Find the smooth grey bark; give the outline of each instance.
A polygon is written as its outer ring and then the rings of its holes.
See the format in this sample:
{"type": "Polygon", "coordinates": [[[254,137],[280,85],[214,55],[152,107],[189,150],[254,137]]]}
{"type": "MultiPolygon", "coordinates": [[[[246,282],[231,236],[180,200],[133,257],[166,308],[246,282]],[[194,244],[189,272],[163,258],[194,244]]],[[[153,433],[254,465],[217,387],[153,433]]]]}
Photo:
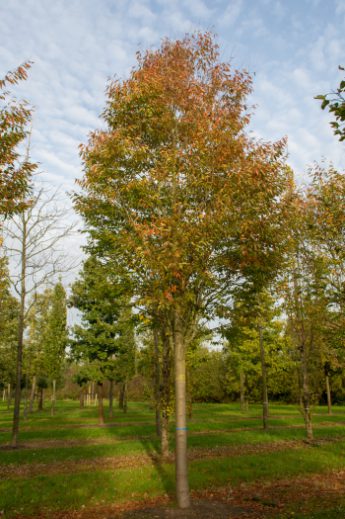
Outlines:
{"type": "Polygon", "coordinates": [[[263,414],[263,426],[264,430],[268,430],[268,425],[269,405],[268,400],[267,377],[267,372],[265,354],[264,342],[263,337],[263,328],[261,324],[259,327],[259,334],[260,356],[261,365],[262,383],[262,392],[263,414]]]}
{"type": "Polygon", "coordinates": [[[190,385],[189,378],[188,370],[186,367],[186,397],[187,415],[188,419],[191,419],[193,414],[193,408],[192,397],[190,389],[190,385]]]}
{"type": "Polygon", "coordinates": [[[176,425],[175,440],[176,444],[175,461],[176,493],[177,501],[179,508],[190,508],[189,484],[188,479],[187,446],[186,400],[186,351],[181,319],[180,315],[175,310],[174,323],[174,355],[175,377],[175,419],[176,425]]]}

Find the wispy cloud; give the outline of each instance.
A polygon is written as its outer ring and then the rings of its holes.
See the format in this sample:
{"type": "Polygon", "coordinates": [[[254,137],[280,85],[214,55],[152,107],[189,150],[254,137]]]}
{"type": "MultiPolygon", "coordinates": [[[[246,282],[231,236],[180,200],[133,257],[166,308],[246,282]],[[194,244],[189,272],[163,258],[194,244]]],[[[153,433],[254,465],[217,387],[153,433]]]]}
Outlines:
{"type": "Polygon", "coordinates": [[[35,61],[27,82],[18,89],[18,93],[30,101],[35,107],[32,156],[41,163],[42,174],[51,183],[64,185],[66,189],[73,189],[75,177],[82,174],[77,144],[86,141],[89,131],[101,125],[99,115],[103,108],[105,86],[109,76],[125,77],[134,64],[136,50],[157,47],[163,37],[180,38],[186,32],[209,29],[218,33],[223,58],[232,60],[233,66],[244,67],[255,73],[252,102],[259,106],[250,128],[260,137],[275,140],[286,134],[289,139],[289,159],[301,179],[307,166],[324,156],[338,165],[344,165],[344,150],[332,135],[327,114],[321,111],[318,102],[313,99],[314,94],[331,91],[340,81],[337,65],[344,62],[345,44],[343,33],[345,17],[345,5],[343,0],[309,0],[285,2],[281,0],[172,0],[168,2],[163,0],[85,0],[13,0],[0,3],[0,75],[27,59],[35,61]]]}

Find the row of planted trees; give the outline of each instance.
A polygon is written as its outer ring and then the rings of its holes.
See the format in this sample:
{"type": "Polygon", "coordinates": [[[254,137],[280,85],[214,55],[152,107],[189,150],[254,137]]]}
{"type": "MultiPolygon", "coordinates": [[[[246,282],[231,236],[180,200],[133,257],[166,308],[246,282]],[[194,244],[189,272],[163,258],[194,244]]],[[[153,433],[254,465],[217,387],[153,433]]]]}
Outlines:
{"type": "MultiPolygon", "coordinates": [[[[294,185],[293,174],[286,162],[286,140],[270,143],[255,140],[247,130],[250,118],[246,100],[251,90],[251,78],[246,72],[235,70],[219,60],[218,48],[209,34],[197,34],[176,42],[164,41],[160,49],[140,54],[128,80],[111,82],[107,89],[107,100],[103,115],[105,129],[93,132],[82,150],[84,175],[74,196],[75,208],[84,220],[89,237],[83,270],[73,286],[70,302],[80,313],[80,323],[74,327],[69,344],[69,354],[81,365],[78,380],[81,386],[91,380],[97,383],[102,420],[102,387],[105,380],[121,382],[125,401],[126,386],[136,368],[135,342],[150,343],[157,430],[161,437],[162,455],[168,454],[168,428],[173,402],[175,406],[176,484],[178,505],[184,509],[190,505],[187,464],[187,362],[191,362],[192,352],[208,333],[208,323],[222,321],[218,332],[227,339],[230,365],[237,365],[241,398],[244,402],[250,364],[249,344],[256,344],[260,360],[264,427],[268,425],[268,346],[272,361],[283,371],[295,367],[308,438],[312,436],[310,409],[310,374],[314,363],[322,363],[329,395],[329,374],[342,364],[342,349],[344,333],[344,176],[331,169],[315,168],[308,188],[299,192],[294,185]],[[174,378],[174,393],[170,390],[174,378]]],[[[18,386],[18,363],[23,347],[25,320],[23,292],[19,290],[19,339],[17,351],[17,391],[18,386]]]]}

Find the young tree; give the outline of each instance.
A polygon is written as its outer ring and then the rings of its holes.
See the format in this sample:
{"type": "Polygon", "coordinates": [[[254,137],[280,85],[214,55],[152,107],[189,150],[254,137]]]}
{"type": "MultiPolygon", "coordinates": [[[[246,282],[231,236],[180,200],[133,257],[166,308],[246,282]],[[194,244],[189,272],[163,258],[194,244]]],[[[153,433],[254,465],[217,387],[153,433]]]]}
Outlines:
{"type": "Polygon", "coordinates": [[[56,383],[60,377],[65,358],[65,351],[67,344],[67,316],[66,293],[61,281],[55,285],[51,295],[45,341],[46,348],[47,374],[52,385],[52,400],[51,411],[52,417],[55,413],[56,393],[56,383]]]}
{"type": "Polygon", "coordinates": [[[0,384],[2,388],[6,388],[7,392],[7,399],[9,405],[11,396],[11,389],[14,385],[16,368],[16,347],[18,323],[18,301],[10,294],[8,272],[4,267],[4,273],[2,278],[3,282],[0,286],[0,384]]]}
{"type": "Polygon", "coordinates": [[[60,377],[63,364],[65,357],[65,351],[67,344],[67,327],[66,320],[67,316],[66,305],[66,294],[63,286],[60,281],[52,289],[48,288],[41,294],[35,294],[34,301],[28,316],[29,340],[25,353],[27,367],[25,368],[32,373],[32,391],[29,410],[32,411],[32,407],[37,377],[46,377],[52,385],[51,412],[52,417],[55,413],[56,393],[56,382],[60,377]]]}
{"type": "Polygon", "coordinates": [[[83,372],[88,372],[89,379],[97,382],[100,423],[104,423],[103,400],[103,384],[104,380],[111,378],[121,381],[124,387],[126,396],[126,386],[131,373],[131,358],[134,347],[133,318],[131,314],[131,308],[125,293],[126,286],[120,284],[116,275],[109,266],[100,262],[95,256],[90,255],[84,263],[80,278],[73,284],[70,304],[81,312],[81,324],[75,325],[73,329],[74,338],[71,342],[72,356],[84,364],[83,372]]]}
{"type": "MultiPolygon", "coordinates": [[[[279,198],[283,197],[290,178],[284,163],[284,142],[271,144],[256,143],[243,132],[249,119],[246,109],[246,97],[251,89],[251,80],[246,72],[232,71],[229,65],[219,61],[218,48],[209,34],[198,34],[175,42],[165,40],[159,50],[138,54],[138,63],[127,81],[113,81],[108,87],[106,108],[103,115],[108,128],[91,134],[89,142],[82,150],[85,172],[81,185],[84,191],[76,197],[76,207],[83,216],[100,256],[114,258],[131,278],[138,304],[157,307],[168,316],[168,328],[174,348],[176,445],[176,483],[178,504],[182,509],[190,506],[187,463],[186,386],[186,350],[195,333],[201,313],[212,300],[212,294],[218,287],[219,256],[237,233],[250,236],[254,229],[265,225],[279,198]]],[[[244,251],[243,245],[241,251],[237,248],[236,273],[244,251]]]]}
{"type": "Polygon", "coordinates": [[[17,355],[16,382],[12,437],[11,443],[13,447],[17,446],[18,439],[20,412],[21,386],[24,334],[31,305],[28,301],[28,297],[35,293],[58,275],[72,268],[72,261],[66,259],[66,255],[60,251],[60,242],[73,231],[74,224],[65,225],[66,209],[59,206],[57,199],[57,193],[50,194],[41,189],[27,203],[27,207],[18,216],[14,216],[6,227],[5,243],[7,253],[10,257],[12,270],[10,278],[13,287],[19,298],[18,334],[17,355]]]}
{"type": "Polygon", "coordinates": [[[19,102],[13,97],[8,89],[19,82],[27,79],[27,70],[31,67],[30,63],[25,63],[12,72],[8,72],[6,76],[0,80],[0,197],[0,284],[7,281],[3,277],[6,270],[6,261],[3,257],[1,249],[3,241],[2,230],[3,218],[21,210],[26,206],[22,203],[29,188],[30,178],[36,167],[27,154],[23,161],[21,159],[19,147],[28,135],[28,130],[27,128],[31,118],[31,110],[25,101],[19,102]]]}
{"type": "Polygon", "coordinates": [[[328,167],[316,166],[311,172],[312,181],[307,192],[308,200],[308,210],[307,217],[310,246],[312,248],[319,288],[318,304],[321,317],[318,321],[318,326],[321,343],[324,371],[329,412],[331,408],[330,374],[339,367],[340,359],[344,358],[342,350],[344,345],[345,307],[345,175],[335,170],[332,166],[328,167]]]}

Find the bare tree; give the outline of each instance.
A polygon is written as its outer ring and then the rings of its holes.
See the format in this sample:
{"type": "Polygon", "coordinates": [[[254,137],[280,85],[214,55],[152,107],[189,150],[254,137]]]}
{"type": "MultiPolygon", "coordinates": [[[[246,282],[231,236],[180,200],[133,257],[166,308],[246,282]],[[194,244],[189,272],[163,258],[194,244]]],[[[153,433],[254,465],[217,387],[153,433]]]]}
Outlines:
{"type": "Polygon", "coordinates": [[[20,214],[13,217],[5,229],[5,249],[10,260],[11,282],[14,290],[19,298],[20,306],[19,310],[15,397],[11,445],[16,448],[18,440],[20,413],[22,366],[24,337],[27,318],[33,303],[28,302],[30,297],[42,288],[55,281],[58,275],[68,272],[76,266],[76,261],[69,259],[62,246],[62,242],[73,233],[76,224],[68,222],[68,212],[59,199],[58,191],[47,191],[42,187],[32,197],[26,209],[20,214]]]}

